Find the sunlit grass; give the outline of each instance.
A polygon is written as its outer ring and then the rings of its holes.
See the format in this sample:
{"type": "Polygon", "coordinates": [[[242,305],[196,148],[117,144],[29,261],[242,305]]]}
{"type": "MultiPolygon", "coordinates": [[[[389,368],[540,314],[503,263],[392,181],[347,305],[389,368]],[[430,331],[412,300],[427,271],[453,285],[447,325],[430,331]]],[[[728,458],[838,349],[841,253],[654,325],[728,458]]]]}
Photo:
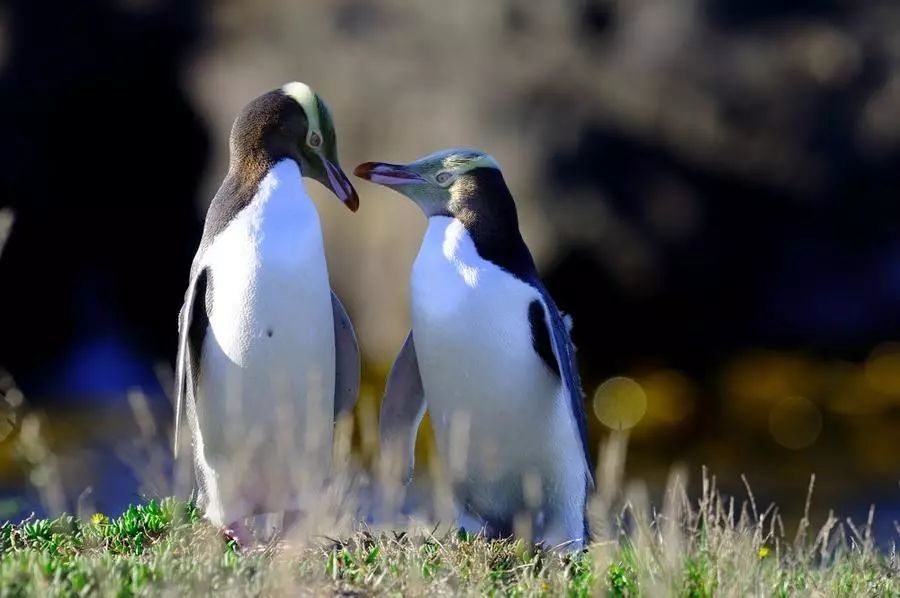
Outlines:
{"type": "MultiPolygon", "coordinates": [[[[569,596],[900,596],[900,563],[893,546],[875,547],[873,514],[863,523],[831,516],[813,524],[809,515],[814,483],[811,479],[805,512],[798,525],[788,530],[776,505],[758,505],[748,483],[743,497],[722,496],[713,477],[703,472],[697,492],[687,492],[687,472],[675,467],[660,501],[651,500],[645,484],[625,479],[628,432],[610,434],[601,448],[596,491],[588,511],[594,539],[586,550],[574,553],[531,546],[523,540],[489,541],[449,527],[438,505],[447,501],[449,490],[434,480],[434,510],[416,514],[431,523],[400,523],[387,512],[376,527],[359,523],[362,511],[379,520],[379,507],[390,510],[385,497],[403,495],[404,488],[365,487],[365,475],[349,466],[351,430],[350,424],[336,427],[335,466],[348,481],[321,494],[322,509],[313,509],[298,533],[257,546],[239,546],[222,531],[204,522],[196,505],[173,498],[144,501],[115,518],[79,505],[80,517],[32,518],[0,525],[0,596],[39,595],[78,596],[191,595],[278,596],[347,594],[569,596]]],[[[41,435],[39,418],[22,416],[18,448],[34,469],[48,475],[33,477],[47,513],[63,502],[58,468],[41,435]]],[[[150,480],[166,477],[151,464],[163,462],[148,451],[135,470],[150,480]]],[[[145,446],[166,450],[154,444],[159,425],[139,425],[145,446]]],[[[136,409],[136,417],[151,418],[147,409],[136,409]]],[[[178,492],[168,489],[147,494],[157,496],[178,492]]]]}
{"type": "Polygon", "coordinates": [[[165,593],[179,595],[215,592],[226,595],[285,595],[351,592],[415,595],[440,594],[613,596],[674,595],[695,597],[717,595],[859,595],[900,596],[900,569],[894,552],[881,553],[872,546],[865,525],[846,536],[832,520],[813,535],[804,522],[793,541],[788,541],[776,520],[760,514],[728,512],[728,503],[708,492],[695,508],[681,513],[674,527],[661,516],[645,521],[636,504],[626,504],[616,518],[617,538],[597,542],[576,555],[530,547],[521,541],[491,541],[459,531],[419,532],[361,530],[343,539],[314,538],[301,544],[275,541],[261,547],[243,549],[202,520],[195,505],[170,498],[132,506],[116,519],[98,513],[85,521],[69,516],[47,519],[32,519],[0,525],[0,585],[3,595],[107,595],[126,596],[165,593]]]}

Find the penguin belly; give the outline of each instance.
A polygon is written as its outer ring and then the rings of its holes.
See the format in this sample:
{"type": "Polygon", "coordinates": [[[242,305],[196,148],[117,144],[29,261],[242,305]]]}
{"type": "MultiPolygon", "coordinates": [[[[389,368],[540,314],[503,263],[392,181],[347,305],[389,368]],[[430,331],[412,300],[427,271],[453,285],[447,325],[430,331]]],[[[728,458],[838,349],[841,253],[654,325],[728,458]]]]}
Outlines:
{"type": "Polygon", "coordinates": [[[563,385],[534,350],[528,315],[529,303],[541,297],[535,288],[478,256],[471,240],[455,219],[433,217],[412,273],[412,310],[413,332],[425,396],[440,451],[450,476],[459,508],[481,520],[490,534],[502,536],[511,534],[516,523],[527,522],[534,539],[556,544],[583,537],[586,480],[580,442],[563,385]]]}
{"type": "Polygon", "coordinates": [[[201,439],[196,455],[198,475],[208,517],[216,523],[227,524],[250,515],[294,509],[321,490],[321,486],[330,469],[335,368],[334,328],[330,289],[319,220],[295,167],[261,200],[256,198],[212,243],[209,262],[211,295],[208,331],[203,345],[195,435],[201,439]]]}

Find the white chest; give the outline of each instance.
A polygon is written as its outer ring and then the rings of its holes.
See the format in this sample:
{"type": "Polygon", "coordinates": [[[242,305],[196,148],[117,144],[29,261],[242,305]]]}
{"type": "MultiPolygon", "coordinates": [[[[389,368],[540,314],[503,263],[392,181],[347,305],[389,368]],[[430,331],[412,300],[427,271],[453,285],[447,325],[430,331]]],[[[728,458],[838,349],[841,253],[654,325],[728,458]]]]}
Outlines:
{"type": "Polygon", "coordinates": [[[414,263],[411,280],[413,321],[414,328],[419,327],[422,331],[416,330],[416,346],[424,344],[449,350],[457,343],[465,344],[469,352],[492,351],[509,348],[514,353],[527,353],[522,347],[530,348],[531,344],[527,316],[528,304],[539,295],[535,289],[479,256],[472,240],[461,223],[453,218],[440,216],[431,218],[419,253],[414,263]]]}
{"type": "Polygon", "coordinates": [[[212,304],[209,320],[210,330],[204,349],[204,388],[214,396],[235,392],[265,403],[276,393],[297,400],[312,392],[323,400],[332,401],[334,379],[334,336],[330,289],[318,214],[306,191],[296,164],[286,160],[277,164],[261,183],[256,196],[215,239],[207,251],[205,261],[211,272],[212,304]]]}
{"type": "Polygon", "coordinates": [[[528,313],[529,304],[540,296],[537,290],[479,256],[473,242],[459,221],[446,217],[432,217],[412,273],[412,313],[413,331],[427,402],[438,427],[451,425],[450,419],[465,411],[475,417],[482,411],[523,420],[553,404],[555,384],[534,351],[528,313]]]}
{"type": "Polygon", "coordinates": [[[523,471],[537,470],[546,480],[557,479],[563,469],[583,483],[579,454],[567,400],[559,378],[552,374],[534,350],[528,308],[540,292],[480,256],[461,223],[452,218],[432,217],[411,275],[413,336],[426,400],[440,447],[454,476],[485,494],[484,500],[492,504],[514,499],[523,471]]]}

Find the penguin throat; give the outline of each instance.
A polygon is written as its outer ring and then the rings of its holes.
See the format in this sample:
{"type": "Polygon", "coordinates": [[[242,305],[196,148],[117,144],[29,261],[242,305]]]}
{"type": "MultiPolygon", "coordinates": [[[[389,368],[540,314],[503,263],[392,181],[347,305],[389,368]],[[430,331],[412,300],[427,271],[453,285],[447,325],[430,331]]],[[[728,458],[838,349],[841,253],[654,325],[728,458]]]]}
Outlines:
{"type": "Polygon", "coordinates": [[[285,158],[276,163],[260,182],[251,203],[251,211],[255,216],[254,221],[263,233],[284,230],[290,237],[300,233],[294,228],[299,224],[311,219],[317,220],[317,212],[315,206],[306,190],[300,167],[293,159],[285,158]]]}
{"type": "Polygon", "coordinates": [[[477,286],[479,270],[477,263],[482,260],[478,253],[472,240],[467,231],[463,222],[454,218],[448,218],[449,222],[444,231],[442,250],[444,257],[453,264],[459,274],[467,285],[471,287],[477,286]]]}
{"type": "Polygon", "coordinates": [[[429,220],[446,219],[453,222],[447,225],[442,248],[447,259],[453,254],[455,260],[463,259],[465,263],[471,264],[488,262],[531,284],[538,279],[537,272],[533,259],[518,230],[517,221],[504,217],[500,217],[495,213],[482,213],[478,210],[466,207],[450,213],[435,214],[429,220]]]}

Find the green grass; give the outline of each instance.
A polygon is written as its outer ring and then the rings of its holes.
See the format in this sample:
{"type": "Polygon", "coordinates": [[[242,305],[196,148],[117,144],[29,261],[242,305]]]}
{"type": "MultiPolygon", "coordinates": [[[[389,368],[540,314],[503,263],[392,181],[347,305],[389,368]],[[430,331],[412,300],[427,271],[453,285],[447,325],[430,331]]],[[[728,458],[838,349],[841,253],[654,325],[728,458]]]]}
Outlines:
{"type": "Polygon", "coordinates": [[[168,498],[131,507],[115,520],[98,514],[86,522],[66,515],[52,520],[34,519],[0,525],[0,593],[4,596],[35,595],[77,596],[100,595],[115,596],[209,594],[241,596],[342,593],[425,595],[485,594],[489,595],[650,596],[774,595],[900,596],[900,571],[895,554],[883,554],[864,542],[844,541],[834,525],[806,541],[803,533],[794,544],[782,543],[783,535],[763,533],[761,524],[729,523],[727,512],[713,518],[703,509],[682,516],[678,529],[655,524],[645,528],[635,516],[629,533],[614,541],[599,542],[574,556],[530,548],[520,541],[489,541],[463,533],[358,532],[343,540],[321,539],[303,547],[274,543],[262,548],[243,551],[201,519],[194,505],[168,498]]]}

